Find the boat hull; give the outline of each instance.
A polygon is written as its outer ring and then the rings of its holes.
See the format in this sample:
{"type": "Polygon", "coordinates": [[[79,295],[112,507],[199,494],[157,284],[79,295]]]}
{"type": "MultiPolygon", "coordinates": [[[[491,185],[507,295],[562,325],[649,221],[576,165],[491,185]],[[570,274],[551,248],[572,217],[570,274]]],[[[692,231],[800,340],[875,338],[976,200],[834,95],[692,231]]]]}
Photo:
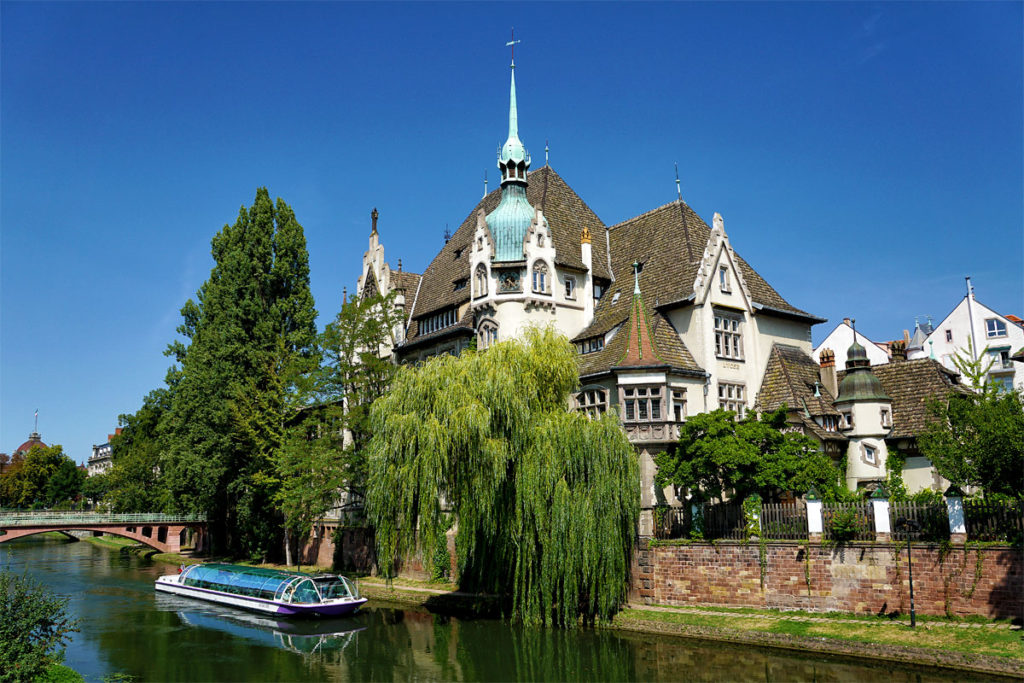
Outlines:
{"type": "Polygon", "coordinates": [[[156,590],[182,596],[205,600],[219,604],[232,606],[260,613],[284,616],[314,616],[331,617],[344,616],[354,613],[366,602],[367,598],[353,598],[313,604],[288,603],[232,594],[220,591],[183,585],[178,583],[175,576],[167,576],[158,578],[154,585],[156,590]]]}

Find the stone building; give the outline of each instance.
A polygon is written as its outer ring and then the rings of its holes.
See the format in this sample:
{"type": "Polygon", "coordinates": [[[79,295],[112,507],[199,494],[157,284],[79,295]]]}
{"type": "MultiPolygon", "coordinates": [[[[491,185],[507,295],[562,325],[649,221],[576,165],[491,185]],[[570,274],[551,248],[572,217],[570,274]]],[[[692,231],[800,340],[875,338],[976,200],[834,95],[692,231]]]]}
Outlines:
{"type": "MultiPolygon", "coordinates": [[[[401,363],[464,350],[474,338],[478,348],[519,336],[528,325],[553,325],[575,342],[579,350],[581,389],[575,398],[578,408],[595,414],[615,410],[642,457],[642,503],[645,510],[662,501],[673,502],[670,491],[655,491],[653,455],[678,438],[678,428],[687,415],[726,407],[742,417],[753,405],[776,345],[792,348],[809,357],[811,350],[811,326],[825,321],[790,304],[735,251],[718,213],[709,227],[681,198],[608,227],[549,165],[531,171],[531,158],[519,136],[514,68],[513,64],[507,139],[498,152],[501,187],[483,196],[421,275],[392,269],[385,260],[376,211],[357,291],[364,293],[397,291],[407,320],[392,351],[401,363]]],[[[652,523],[649,512],[642,517],[641,532],[652,523]]]]}

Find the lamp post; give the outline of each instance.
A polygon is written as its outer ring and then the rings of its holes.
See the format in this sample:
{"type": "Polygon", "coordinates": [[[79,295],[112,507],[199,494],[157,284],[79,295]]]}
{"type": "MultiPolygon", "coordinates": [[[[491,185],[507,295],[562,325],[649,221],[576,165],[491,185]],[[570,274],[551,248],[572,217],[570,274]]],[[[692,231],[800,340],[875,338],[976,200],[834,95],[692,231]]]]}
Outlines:
{"type": "Polygon", "coordinates": [[[910,602],[910,615],[911,619],[910,624],[912,628],[916,627],[916,615],[915,611],[913,581],[911,550],[911,533],[920,530],[920,525],[916,520],[908,518],[899,518],[897,521],[897,528],[899,528],[906,534],[908,555],[908,567],[910,602]]]}

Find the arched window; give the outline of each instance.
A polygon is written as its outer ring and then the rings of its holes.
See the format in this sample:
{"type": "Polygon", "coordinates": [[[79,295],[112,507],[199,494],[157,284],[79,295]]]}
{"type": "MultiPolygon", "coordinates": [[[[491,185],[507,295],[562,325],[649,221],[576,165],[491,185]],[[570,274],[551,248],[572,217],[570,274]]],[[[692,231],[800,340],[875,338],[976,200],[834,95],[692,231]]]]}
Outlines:
{"type": "Polygon", "coordinates": [[[532,283],[533,291],[537,293],[548,293],[548,268],[545,262],[541,261],[534,262],[532,274],[532,283]]]}
{"type": "Polygon", "coordinates": [[[476,298],[488,295],[488,282],[487,269],[483,264],[479,264],[475,273],[475,288],[474,290],[476,298]]]}
{"type": "Polygon", "coordinates": [[[478,348],[482,350],[487,348],[498,341],[498,326],[493,320],[485,320],[480,325],[478,331],[478,348]]]}

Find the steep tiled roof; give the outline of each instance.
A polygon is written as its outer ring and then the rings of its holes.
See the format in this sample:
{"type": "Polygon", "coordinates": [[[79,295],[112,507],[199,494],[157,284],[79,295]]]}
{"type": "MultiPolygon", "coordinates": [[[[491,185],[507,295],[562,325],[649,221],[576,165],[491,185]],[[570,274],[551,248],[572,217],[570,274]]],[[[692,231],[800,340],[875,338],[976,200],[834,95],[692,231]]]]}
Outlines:
{"type": "MultiPolygon", "coordinates": [[[[650,338],[656,351],[657,364],[690,373],[704,373],[696,362],[667,318],[657,313],[650,313],[647,317],[650,338]]],[[[631,366],[627,356],[627,346],[629,342],[629,330],[623,326],[602,351],[582,354],[577,358],[581,377],[605,373],[616,367],[631,366]]]]}
{"type": "MultiPolygon", "coordinates": [[[[594,323],[575,338],[580,339],[606,332],[627,318],[632,300],[626,288],[632,285],[632,262],[639,261],[643,266],[643,297],[656,308],[683,301],[693,295],[693,285],[711,229],[686,203],[678,200],[611,227],[609,232],[612,261],[612,269],[623,290],[617,303],[613,301],[616,287],[611,287],[598,306],[594,323]]],[[[808,315],[784,300],[753,268],[737,255],[737,259],[753,302],[798,315],[808,315]]]]}
{"type": "Polygon", "coordinates": [[[769,411],[778,409],[784,402],[790,410],[802,411],[806,409],[812,416],[829,415],[840,415],[833,405],[834,398],[825,386],[820,383],[819,374],[819,365],[808,355],[797,347],[774,343],[771,350],[761,387],[757,396],[756,406],[759,411],[769,411]],[[819,395],[815,396],[816,381],[819,395]]]}
{"type": "Polygon", "coordinates": [[[871,370],[880,381],[886,394],[891,398],[893,427],[890,438],[914,437],[921,433],[931,419],[927,407],[930,401],[947,397],[951,391],[969,393],[968,389],[959,383],[959,376],[932,359],[924,358],[872,366],[871,370]]]}
{"type": "MultiPolygon", "coordinates": [[[[579,269],[583,268],[580,239],[583,228],[587,227],[594,236],[592,247],[593,274],[600,278],[609,278],[604,235],[605,225],[552,168],[545,166],[528,175],[527,198],[532,205],[543,212],[549,223],[556,252],[556,265],[579,269]]],[[[454,285],[456,280],[470,277],[470,253],[479,210],[483,210],[485,215],[496,207],[500,199],[500,188],[486,195],[473,209],[424,272],[418,300],[413,315],[420,317],[469,300],[470,291],[469,287],[456,291],[454,285]]]]}
{"type": "Polygon", "coordinates": [[[392,289],[404,291],[405,301],[403,309],[405,321],[408,321],[415,298],[420,280],[422,276],[415,273],[400,271],[391,271],[391,283],[392,289]]]}

